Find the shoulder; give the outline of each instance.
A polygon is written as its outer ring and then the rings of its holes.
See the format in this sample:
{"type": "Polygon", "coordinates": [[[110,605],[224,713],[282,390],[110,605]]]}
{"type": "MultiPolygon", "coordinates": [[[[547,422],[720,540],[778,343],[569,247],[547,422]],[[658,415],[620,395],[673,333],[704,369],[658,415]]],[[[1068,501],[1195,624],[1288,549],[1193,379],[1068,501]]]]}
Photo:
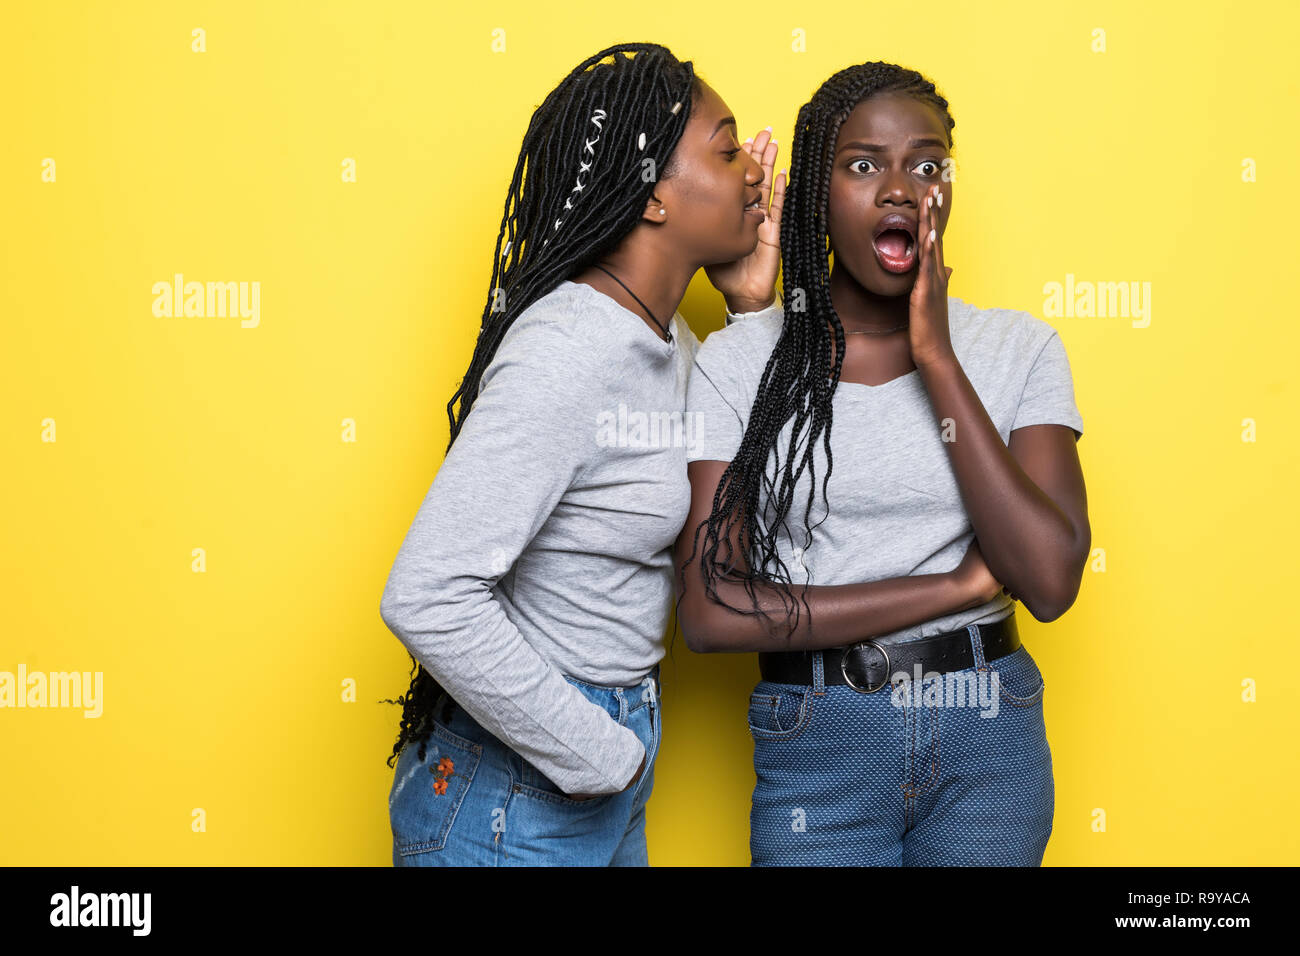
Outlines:
{"type": "Polygon", "coordinates": [[[781,334],[784,323],[783,313],[778,307],[765,312],[733,323],[708,335],[699,348],[696,357],[699,364],[707,366],[730,367],[747,370],[756,368],[760,372],[765,366],[781,334]]]}
{"type": "Polygon", "coordinates": [[[509,346],[516,351],[529,350],[548,352],[555,350],[567,355],[570,363],[597,368],[615,347],[610,324],[604,316],[593,313],[590,302],[582,293],[583,286],[565,281],[534,301],[517,316],[502,339],[501,348],[509,346]]]}
{"type": "Polygon", "coordinates": [[[611,345],[608,334],[599,334],[600,325],[592,317],[574,287],[562,284],[534,301],[517,316],[503,335],[491,362],[483,375],[483,384],[509,370],[509,377],[538,382],[563,383],[569,391],[577,392],[606,386],[602,374],[611,345]]]}
{"type": "Polygon", "coordinates": [[[502,345],[509,341],[526,339],[533,342],[545,340],[564,341],[574,343],[589,335],[589,325],[579,299],[579,294],[571,284],[561,284],[533,301],[517,316],[503,338],[502,345]]]}
{"type": "Polygon", "coordinates": [[[954,347],[963,363],[967,361],[1008,366],[1031,363],[1056,331],[1051,325],[1026,311],[994,307],[981,308],[954,296],[949,296],[949,321],[954,347]]]}

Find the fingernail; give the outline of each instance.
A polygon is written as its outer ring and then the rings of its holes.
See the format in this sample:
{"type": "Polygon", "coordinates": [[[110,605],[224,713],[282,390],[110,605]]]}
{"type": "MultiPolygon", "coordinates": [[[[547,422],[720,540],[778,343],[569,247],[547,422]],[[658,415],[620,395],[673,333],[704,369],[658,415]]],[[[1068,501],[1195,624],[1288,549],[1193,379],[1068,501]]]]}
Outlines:
{"type": "Polygon", "coordinates": [[[940,192],[938,195],[938,204],[941,208],[942,207],[943,201],[943,194],[940,192]]]}
{"type": "Polygon", "coordinates": [[[929,235],[929,239],[931,243],[935,242],[936,238],[936,230],[932,229],[929,235]]]}
{"type": "Polygon", "coordinates": [[[927,196],[927,207],[933,207],[933,196],[927,196]]]}
{"type": "Polygon", "coordinates": [[[765,127],[765,131],[771,132],[774,128],[769,125],[765,127]]]}

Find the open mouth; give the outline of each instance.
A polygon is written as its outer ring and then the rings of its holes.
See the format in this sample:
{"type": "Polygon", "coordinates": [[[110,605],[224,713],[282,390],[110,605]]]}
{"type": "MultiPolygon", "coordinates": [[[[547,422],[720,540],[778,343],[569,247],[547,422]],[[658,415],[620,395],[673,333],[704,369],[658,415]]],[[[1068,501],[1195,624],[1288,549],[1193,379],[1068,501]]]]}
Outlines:
{"type": "Polygon", "coordinates": [[[872,240],[873,248],[882,267],[887,271],[898,274],[904,273],[915,267],[917,260],[916,225],[904,216],[897,214],[890,214],[878,223],[872,240]]]}
{"type": "Polygon", "coordinates": [[[883,268],[894,273],[903,273],[911,269],[917,260],[915,239],[904,230],[889,228],[873,239],[873,247],[883,268]]]}
{"type": "Polygon", "coordinates": [[[766,214],[762,207],[762,195],[743,207],[745,215],[752,215],[760,221],[765,221],[766,214]]]}

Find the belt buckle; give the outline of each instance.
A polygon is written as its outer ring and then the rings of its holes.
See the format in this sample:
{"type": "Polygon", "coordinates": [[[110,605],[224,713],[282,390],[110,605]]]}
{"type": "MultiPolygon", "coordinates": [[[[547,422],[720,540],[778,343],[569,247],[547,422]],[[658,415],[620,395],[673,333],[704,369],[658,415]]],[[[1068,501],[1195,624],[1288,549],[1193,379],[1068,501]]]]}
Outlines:
{"type": "Polygon", "coordinates": [[[846,684],[859,693],[868,694],[877,691],[888,683],[890,663],[888,654],[883,645],[869,639],[847,647],[841,654],[840,667],[845,680],[846,684]],[[848,673],[846,665],[849,653],[855,649],[864,646],[874,647],[885,659],[884,677],[877,685],[864,688],[854,683],[848,673]]]}

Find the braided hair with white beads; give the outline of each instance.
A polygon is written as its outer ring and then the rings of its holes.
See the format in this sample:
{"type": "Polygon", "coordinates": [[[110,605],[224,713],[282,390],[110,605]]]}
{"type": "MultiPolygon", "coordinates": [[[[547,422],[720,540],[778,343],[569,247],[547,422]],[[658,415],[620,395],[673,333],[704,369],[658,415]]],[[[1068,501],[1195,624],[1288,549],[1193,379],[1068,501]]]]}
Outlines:
{"type": "MultiPolygon", "coordinates": [[[[656,182],[671,178],[677,167],[671,157],[690,119],[692,99],[702,90],[691,61],[679,61],[665,46],[649,43],[623,43],[603,49],[576,66],[535,111],[522,142],[494,252],[492,276],[475,349],[467,372],[446,407],[450,423],[449,451],[470,412],[484,374],[509,328],[520,314],[564,280],[587,269],[616,248],[640,221],[656,182]]],[[[442,687],[413,656],[409,692],[394,702],[404,705],[399,734],[388,763],[391,767],[406,743],[418,740],[421,761],[442,687]]]]}

